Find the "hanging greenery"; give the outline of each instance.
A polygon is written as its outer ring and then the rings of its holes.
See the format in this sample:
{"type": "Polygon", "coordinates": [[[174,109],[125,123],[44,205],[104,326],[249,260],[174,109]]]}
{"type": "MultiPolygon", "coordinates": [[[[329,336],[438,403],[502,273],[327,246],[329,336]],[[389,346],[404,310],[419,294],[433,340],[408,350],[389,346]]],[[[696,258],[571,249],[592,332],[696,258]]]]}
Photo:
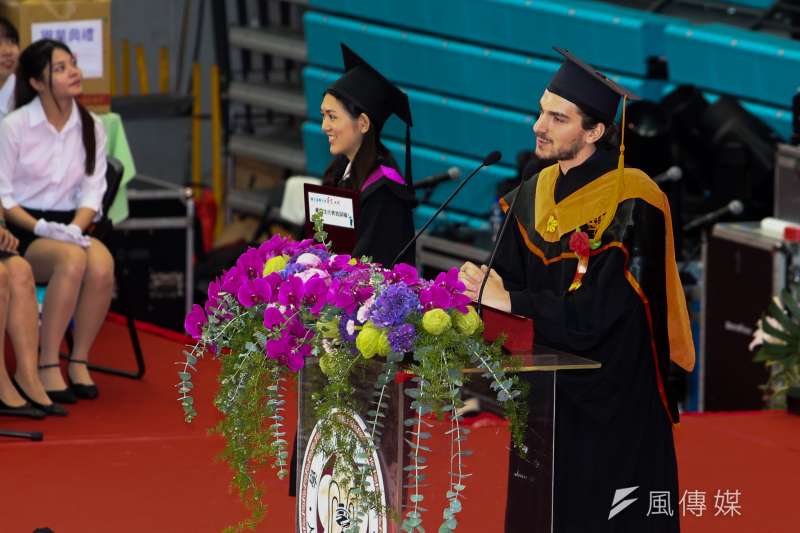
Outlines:
{"type": "Polygon", "coordinates": [[[464,458],[470,454],[465,446],[469,432],[457,414],[466,377],[463,368],[480,368],[508,414],[514,446],[521,451],[527,413],[520,380],[509,369],[512,359],[502,353],[500,342],[488,343],[482,339],[482,323],[454,269],[431,280],[420,279],[415,268],[401,263],[388,270],[365,259],[330,253],[320,216],[314,215],[316,241],[294,242],[278,236],[243,253],[232,268],[210,284],[205,306],[195,305],[185,320],[186,331],[198,342],[184,354],[178,388],[187,423],[197,416],[192,396],[192,373],[197,371],[197,359],[208,353],[221,360],[218,391],[214,404],[225,416],[215,430],[227,440],[223,456],[233,470],[233,483],[252,515],[229,530],[252,528],[264,517],[263,491],[255,481],[255,472],[270,462],[280,479],[288,473],[288,440],[294,436],[284,425],[285,381],[313,360],[327,379],[314,396],[314,411],[327,453],[337,458],[336,475],[354,486],[358,507],[343,520],[354,533],[369,510],[380,511],[382,497],[368,481],[367,455],[376,450],[381,440],[391,386],[401,371],[414,376],[404,389],[411,402],[411,414],[404,422],[409,455],[405,470],[410,504],[401,518],[403,531],[421,531],[426,463],[433,423],[431,416],[445,417],[449,426],[450,457],[447,501],[439,532],[455,531],[468,475],[464,458]],[[355,376],[376,362],[380,367],[367,411],[361,413],[354,394],[357,388],[355,376]],[[354,412],[367,421],[369,437],[366,451],[348,432],[338,413],[354,412]]]}

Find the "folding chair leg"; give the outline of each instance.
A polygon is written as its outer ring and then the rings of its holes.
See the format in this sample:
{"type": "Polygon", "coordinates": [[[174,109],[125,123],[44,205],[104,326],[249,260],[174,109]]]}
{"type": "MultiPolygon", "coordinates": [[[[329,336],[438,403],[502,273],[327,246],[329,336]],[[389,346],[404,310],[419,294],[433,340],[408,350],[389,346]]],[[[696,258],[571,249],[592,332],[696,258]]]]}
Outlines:
{"type": "Polygon", "coordinates": [[[0,430],[0,437],[19,438],[24,439],[28,439],[32,441],[39,441],[43,440],[43,432],[21,432],[4,430],[0,430]]]}
{"type": "Polygon", "coordinates": [[[126,318],[129,335],[135,358],[137,370],[135,372],[125,371],[109,367],[99,365],[89,364],[88,368],[96,371],[127,378],[134,379],[141,379],[145,373],[145,362],[134,320],[129,310],[126,314],[126,318]]]}

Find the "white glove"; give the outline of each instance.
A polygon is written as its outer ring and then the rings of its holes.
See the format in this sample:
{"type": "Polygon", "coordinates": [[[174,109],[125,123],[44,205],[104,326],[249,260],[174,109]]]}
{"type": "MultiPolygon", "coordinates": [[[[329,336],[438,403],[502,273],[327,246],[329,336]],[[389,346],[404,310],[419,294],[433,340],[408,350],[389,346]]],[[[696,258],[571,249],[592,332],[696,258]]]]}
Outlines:
{"type": "Polygon", "coordinates": [[[91,239],[87,236],[83,235],[79,227],[75,224],[65,225],[60,223],[47,221],[43,219],[39,219],[34,228],[34,233],[38,236],[78,245],[84,248],[88,248],[91,244],[91,239]]]}
{"type": "Polygon", "coordinates": [[[85,237],[80,227],[76,224],[73,223],[65,226],[66,232],[76,239],[80,239],[85,237]]]}
{"type": "Polygon", "coordinates": [[[47,221],[44,219],[40,218],[36,223],[33,231],[36,236],[48,238],[55,238],[53,235],[56,233],[58,224],[51,222],[47,221]]]}
{"type": "Polygon", "coordinates": [[[65,230],[68,235],[70,235],[75,243],[84,248],[88,248],[91,244],[91,240],[89,236],[84,235],[82,229],[78,225],[73,223],[65,226],[65,230]]]}

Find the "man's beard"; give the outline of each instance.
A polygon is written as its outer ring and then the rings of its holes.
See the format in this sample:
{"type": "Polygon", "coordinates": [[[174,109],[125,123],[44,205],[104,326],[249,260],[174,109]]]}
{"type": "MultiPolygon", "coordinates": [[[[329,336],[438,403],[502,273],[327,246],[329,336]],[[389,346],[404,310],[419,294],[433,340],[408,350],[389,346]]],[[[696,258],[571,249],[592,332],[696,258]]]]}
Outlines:
{"type": "Polygon", "coordinates": [[[578,136],[570,145],[555,152],[550,151],[548,152],[543,152],[537,147],[534,154],[539,158],[542,159],[558,161],[567,161],[575,158],[585,145],[578,136]]]}

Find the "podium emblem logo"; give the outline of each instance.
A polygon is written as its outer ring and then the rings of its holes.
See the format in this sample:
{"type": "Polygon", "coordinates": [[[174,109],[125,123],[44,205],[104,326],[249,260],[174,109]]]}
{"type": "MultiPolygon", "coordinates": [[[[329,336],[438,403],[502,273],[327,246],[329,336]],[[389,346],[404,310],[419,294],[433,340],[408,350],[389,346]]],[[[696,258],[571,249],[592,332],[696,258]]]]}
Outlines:
{"type": "Polygon", "coordinates": [[[354,492],[355,488],[345,473],[347,469],[337,468],[339,458],[326,452],[329,446],[324,446],[321,422],[317,423],[310,435],[303,459],[298,497],[298,520],[300,533],[341,533],[351,527],[360,511],[364,513],[357,531],[361,533],[387,533],[386,501],[382,474],[379,459],[376,452],[368,453],[369,434],[363,421],[357,414],[336,410],[332,415],[336,417],[343,434],[334,434],[333,439],[351,439],[355,444],[354,462],[359,457],[366,457],[361,466],[367,466],[366,490],[379,494],[379,510],[370,509],[366,503],[359,502],[354,492]]]}

